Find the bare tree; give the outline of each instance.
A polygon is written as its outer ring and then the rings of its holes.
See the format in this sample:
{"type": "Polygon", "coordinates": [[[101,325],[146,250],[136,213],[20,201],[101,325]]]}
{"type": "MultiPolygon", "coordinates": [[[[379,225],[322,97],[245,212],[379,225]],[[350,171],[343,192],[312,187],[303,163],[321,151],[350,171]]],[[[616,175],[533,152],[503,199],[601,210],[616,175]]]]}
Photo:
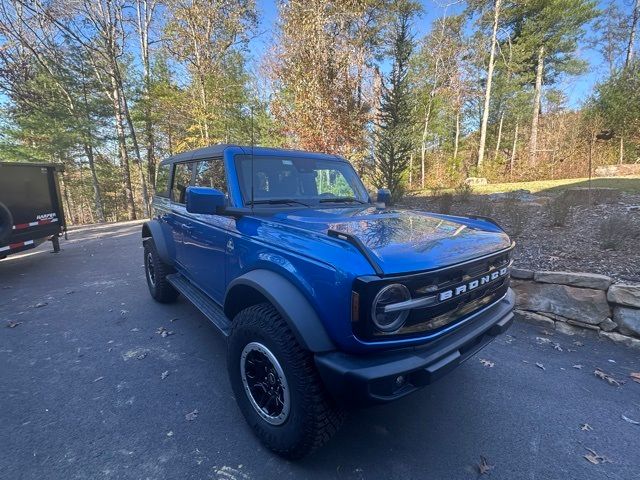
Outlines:
{"type": "Polygon", "coordinates": [[[495,55],[497,36],[498,26],[500,15],[501,0],[495,0],[490,52],[486,83],[485,93],[480,132],[480,138],[478,152],[477,168],[480,172],[483,167],[486,139],[486,135],[489,113],[489,108],[491,96],[491,89],[493,74],[495,63],[495,55]]]}
{"type": "Polygon", "coordinates": [[[635,36],[639,18],[640,18],[640,0],[636,0],[633,7],[632,18],[629,33],[629,38],[626,51],[625,64],[625,68],[628,68],[633,58],[633,51],[635,39],[635,36]]]}

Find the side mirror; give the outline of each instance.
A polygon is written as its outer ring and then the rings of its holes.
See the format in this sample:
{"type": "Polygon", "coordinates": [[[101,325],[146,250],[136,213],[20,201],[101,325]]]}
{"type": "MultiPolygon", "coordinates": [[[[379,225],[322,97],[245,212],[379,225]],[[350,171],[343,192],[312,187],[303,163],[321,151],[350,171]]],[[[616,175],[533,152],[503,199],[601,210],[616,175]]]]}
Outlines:
{"type": "Polygon", "coordinates": [[[379,208],[384,208],[387,206],[391,205],[391,193],[389,189],[384,188],[378,190],[376,203],[379,208]]]}
{"type": "Polygon", "coordinates": [[[186,208],[189,213],[204,214],[222,214],[226,205],[226,197],[224,193],[216,189],[205,187],[195,187],[191,186],[186,189],[186,208]]]}

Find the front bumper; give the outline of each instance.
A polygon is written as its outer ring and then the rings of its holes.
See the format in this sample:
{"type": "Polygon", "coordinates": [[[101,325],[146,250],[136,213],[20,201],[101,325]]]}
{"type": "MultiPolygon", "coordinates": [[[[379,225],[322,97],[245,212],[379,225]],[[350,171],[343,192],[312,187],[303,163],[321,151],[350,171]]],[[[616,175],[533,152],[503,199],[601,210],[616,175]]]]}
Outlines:
{"type": "Polygon", "coordinates": [[[323,382],[331,394],[341,403],[348,405],[363,405],[389,402],[402,397],[441,378],[484,347],[498,335],[507,330],[513,321],[513,310],[515,303],[515,294],[510,288],[506,295],[499,301],[475,313],[464,325],[448,334],[423,346],[375,353],[367,355],[352,355],[336,351],[316,354],[315,362],[323,382]]]}

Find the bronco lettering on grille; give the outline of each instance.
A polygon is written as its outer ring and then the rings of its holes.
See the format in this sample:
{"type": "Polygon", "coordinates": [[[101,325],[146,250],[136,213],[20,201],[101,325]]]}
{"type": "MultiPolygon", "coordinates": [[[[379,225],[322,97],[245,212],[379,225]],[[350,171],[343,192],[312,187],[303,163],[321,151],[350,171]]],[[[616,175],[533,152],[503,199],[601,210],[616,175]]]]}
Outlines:
{"type": "Polygon", "coordinates": [[[486,285],[508,274],[509,269],[508,267],[504,267],[499,270],[496,270],[490,273],[485,274],[477,278],[472,281],[461,284],[451,289],[441,292],[438,296],[438,301],[441,302],[458,296],[471,291],[481,286],[486,285]]]}

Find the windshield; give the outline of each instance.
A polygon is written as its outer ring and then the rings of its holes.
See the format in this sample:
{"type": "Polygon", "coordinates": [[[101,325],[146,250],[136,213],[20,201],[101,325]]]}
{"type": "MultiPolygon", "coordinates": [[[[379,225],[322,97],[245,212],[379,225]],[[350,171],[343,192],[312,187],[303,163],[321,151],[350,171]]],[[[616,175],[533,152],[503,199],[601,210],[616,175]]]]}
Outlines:
{"type": "Polygon", "coordinates": [[[328,206],[332,204],[357,204],[368,203],[369,199],[365,188],[351,165],[346,162],[300,157],[255,156],[252,163],[250,155],[236,155],[235,162],[244,204],[252,205],[251,181],[253,169],[253,205],[267,204],[300,205],[308,206],[322,203],[328,206]]]}

